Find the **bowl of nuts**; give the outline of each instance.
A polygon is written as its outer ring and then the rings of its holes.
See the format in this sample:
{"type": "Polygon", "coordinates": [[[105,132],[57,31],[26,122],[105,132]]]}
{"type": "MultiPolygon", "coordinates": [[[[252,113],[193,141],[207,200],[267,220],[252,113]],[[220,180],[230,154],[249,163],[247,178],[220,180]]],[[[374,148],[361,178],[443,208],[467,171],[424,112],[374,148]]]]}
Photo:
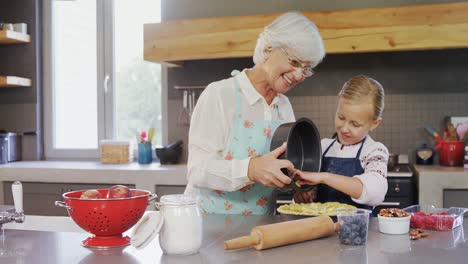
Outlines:
{"type": "Polygon", "coordinates": [[[386,234],[405,234],[409,232],[410,224],[410,220],[411,216],[405,211],[401,209],[395,208],[385,208],[381,209],[378,215],[378,219],[379,231],[386,234]]]}

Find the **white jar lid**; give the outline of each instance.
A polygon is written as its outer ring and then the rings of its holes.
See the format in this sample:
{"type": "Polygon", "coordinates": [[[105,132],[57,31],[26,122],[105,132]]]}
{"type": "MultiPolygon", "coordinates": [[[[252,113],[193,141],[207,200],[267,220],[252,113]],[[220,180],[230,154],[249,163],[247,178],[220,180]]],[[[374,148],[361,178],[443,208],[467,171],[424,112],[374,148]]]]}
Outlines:
{"type": "Polygon", "coordinates": [[[172,195],[165,195],[161,197],[160,202],[161,205],[191,205],[196,204],[200,201],[199,200],[197,196],[181,194],[176,194],[172,195]]]}
{"type": "Polygon", "coordinates": [[[147,246],[157,235],[161,229],[163,224],[164,220],[160,213],[161,212],[152,212],[144,215],[143,219],[140,219],[133,229],[131,236],[131,244],[136,248],[143,248],[147,246]]]}

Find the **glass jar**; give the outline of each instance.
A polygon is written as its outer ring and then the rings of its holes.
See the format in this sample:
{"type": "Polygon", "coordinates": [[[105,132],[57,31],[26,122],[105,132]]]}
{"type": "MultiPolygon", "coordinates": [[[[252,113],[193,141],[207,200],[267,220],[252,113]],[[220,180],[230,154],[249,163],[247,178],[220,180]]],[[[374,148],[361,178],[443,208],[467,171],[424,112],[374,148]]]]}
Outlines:
{"type": "Polygon", "coordinates": [[[338,208],[337,211],[337,219],[341,226],[339,232],[339,239],[342,244],[349,245],[365,245],[367,242],[369,221],[369,217],[371,212],[370,210],[357,208],[358,209],[344,208],[338,208]]]}
{"type": "Polygon", "coordinates": [[[202,241],[202,216],[199,207],[199,201],[197,197],[186,195],[179,194],[175,195],[166,195],[161,197],[160,201],[157,205],[163,218],[163,224],[160,231],[159,240],[161,248],[165,254],[190,255],[198,252],[201,247],[202,241]]]}
{"type": "Polygon", "coordinates": [[[152,158],[152,144],[149,142],[142,142],[138,144],[138,163],[141,164],[148,164],[152,163],[153,159],[152,158]]]}

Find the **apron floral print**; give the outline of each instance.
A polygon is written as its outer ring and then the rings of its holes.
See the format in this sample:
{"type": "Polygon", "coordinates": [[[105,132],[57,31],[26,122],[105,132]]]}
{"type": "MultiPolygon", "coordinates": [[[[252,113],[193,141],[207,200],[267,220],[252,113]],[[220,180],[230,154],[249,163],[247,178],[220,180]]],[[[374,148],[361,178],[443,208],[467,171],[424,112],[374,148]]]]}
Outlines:
{"type": "MultiPolygon", "coordinates": [[[[272,196],[274,188],[267,187],[259,183],[254,183],[232,192],[199,188],[200,192],[201,206],[204,214],[222,214],[263,215],[270,213],[275,201],[272,196]]],[[[231,135],[230,145],[224,159],[228,160],[239,159],[261,155],[268,153],[273,132],[279,126],[284,123],[284,120],[276,120],[254,121],[242,118],[241,91],[236,77],[233,77],[234,82],[236,101],[236,110],[233,127],[233,132],[231,135]]]]}

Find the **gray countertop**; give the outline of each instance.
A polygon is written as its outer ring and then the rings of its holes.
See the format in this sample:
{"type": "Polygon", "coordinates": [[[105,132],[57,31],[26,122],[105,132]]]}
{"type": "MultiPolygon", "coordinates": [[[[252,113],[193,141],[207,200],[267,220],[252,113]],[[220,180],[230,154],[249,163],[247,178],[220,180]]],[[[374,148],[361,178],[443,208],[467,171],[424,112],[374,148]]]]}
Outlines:
{"type": "Polygon", "coordinates": [[[191,256],[171,256],[162,254],[157,238],[144,249],[138,250],[131,246],[109,250],[91,250],[81,246],[80,242],[88,236],[86,233],[37,231],[25,230],[6,229],[0,243],[0,263],[62,263],[97,263],[101,264],[110,263],[114,264],[127,263],[265,263],[375,263],[383,264],[388,263],[465,263],[468,256],[468,244],[465,240],[468,228],[467,223],[451,231],[430,231],[430,237],[414,241],[410,240],[408,234],[402,235],[387,235],[378,232],[377,219],[371,219],[369,236],[367,246],[349,246],[341,245],[337,235],[287,246],[260,251],[250,248],[228,251],[223,250],[223,241],[248,234],[253,226],[294,219],[287,216],[236,216],[214,215],[204,217],[204,229],[203,246],[199,253],[191,256]]]}

